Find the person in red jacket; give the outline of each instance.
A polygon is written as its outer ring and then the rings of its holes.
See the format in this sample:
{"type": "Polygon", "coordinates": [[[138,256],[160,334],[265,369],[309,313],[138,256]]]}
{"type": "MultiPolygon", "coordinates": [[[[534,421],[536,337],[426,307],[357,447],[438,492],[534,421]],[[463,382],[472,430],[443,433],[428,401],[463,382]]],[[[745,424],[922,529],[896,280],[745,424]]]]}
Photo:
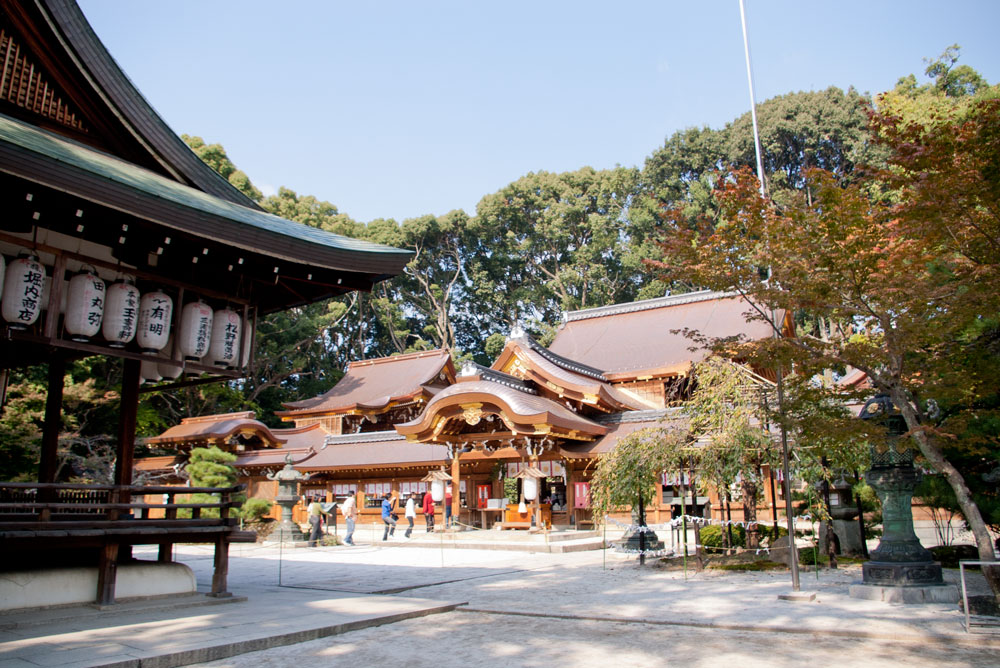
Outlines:
{"type": "Polygon", "coordinates": [[[425,528],[426,532],[434,532],[434,522],[435,504],[430,490],[428,489],[425,493],[422,502],[422,510],[425,516],[425,528]]]}

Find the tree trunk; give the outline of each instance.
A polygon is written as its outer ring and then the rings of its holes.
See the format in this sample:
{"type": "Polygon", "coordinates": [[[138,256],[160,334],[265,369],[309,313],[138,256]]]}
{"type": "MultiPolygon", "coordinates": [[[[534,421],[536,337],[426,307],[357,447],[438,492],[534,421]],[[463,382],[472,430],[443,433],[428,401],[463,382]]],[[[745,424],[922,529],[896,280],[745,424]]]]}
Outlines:
{"type": "Polygon", "coordinates": [[[756,522],[757,519],[756,512],[757,488],[755,483],[747,477],[744,477],[741,483],[744,518],[746,525],[746,546],[748,550],[756,550],[760,547],[759,538],[759,528],[756,522]]]}
{"type": "MultiPolygon", "coordinates": [[[[960,472],[947,460],[936,442],[920,429],[919,419],[902,388],[891,389],[890,396],[893,402],[900,410],[908,428],[920,451],[937,472],[942,474],[948,482],[955,494],[957,502],[976,540],[980,561],[995,561],[994,545],[988,528],[960,472]]],[[[996,599],[1000,604],[1000,567],[984,567],[982,571],[987,580],[996,599]]]]}

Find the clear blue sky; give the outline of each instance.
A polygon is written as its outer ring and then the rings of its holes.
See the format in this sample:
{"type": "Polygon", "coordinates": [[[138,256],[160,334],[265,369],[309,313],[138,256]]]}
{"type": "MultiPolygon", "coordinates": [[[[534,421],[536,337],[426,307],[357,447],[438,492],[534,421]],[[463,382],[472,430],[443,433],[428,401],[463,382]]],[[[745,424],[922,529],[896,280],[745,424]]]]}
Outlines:
{"type": "MultiPolygon", "coordinates": [[[[329,201],[355,219],[407,218],[461,208],[472,214],[478,201],[528,172],[638,166],[673,132],[691,126],[720,127],[749,109],[738,0],[612,1],[351,1],[197,0],[145,1],[79,0],[86,16],[119,64],[172,128],[224,146],[232,160],[267,194],[282,186],[329,201]]],[[[901,75],[924,73],[923,57],[935,57],[954,42],[962,45],[962,59],[994,83],[1000,81],[1000,1],[746,0],[758,102],[784,92],[850,86],[872,93],[891,88],[901,75]]]]}

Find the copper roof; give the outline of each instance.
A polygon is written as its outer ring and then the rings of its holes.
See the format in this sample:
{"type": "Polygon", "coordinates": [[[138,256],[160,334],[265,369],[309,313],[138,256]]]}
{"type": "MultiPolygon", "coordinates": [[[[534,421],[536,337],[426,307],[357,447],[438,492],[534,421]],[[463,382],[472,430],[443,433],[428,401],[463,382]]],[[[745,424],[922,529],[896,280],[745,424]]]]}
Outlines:
{"type": "Polygon", "coordinates": [[[461,417],[462,405],[479,404],[488,412],[494,408],[516,434],[537,434],[540,428],[557,429],[564,432],[573,432],[588,437],[606,434],[606,428],[558,403],[542,396],[525,392],[508,385],[473,377],[446,388],[435,396],[416,420],[395,426],[399,433],[424,440],[430,438],[436,422],[442,418],[461,417]]]}
{"type": "Polygon", "coordinates": [[[187,460],[186,456],[180,455],[170,455],[166,456],[158,456],[138,458],[134,460],[134,469],[140,471],[150,473],[150,472],[172,470],[177,465],[185,463],[187,460]]]}
{"type": "Polygon", "coordinates": [[[395,432],[369,432],[363,434],[334,436],[328,437],[328,444],[313,457],[300,465],[296,465],[296,469],[306,472],[369,467],[374,466],[439,465],[447,460],[447,448],[440,445],[410,442],[395,432]]]}
{"type": "Polygon", "coordinates": [[[286,419],[309,415],[342,413],[353,410],[366,411],[377,411],[395,403],[413,400],[423,395],[430,396],[441,386],[454,380],[455,375],[449,351],[444,349],[434,350],[350,363],[343,377],[333,388],[318,397],[283,404],[288,410],[275,413],[286,419]],[[447,380],[439,380],[443,372],[447,380]]]}
{"type": "Polygon", "coordinates": [[[588,442],[567,442],[560,445],[560,451],[566,458],[575,459],[592,458],[611,451],[620,440],[639,430],[649,428],[668,428],[673,425],[684,424],[685,420],[681,417],[679,409],[668,409],[664,410],[649,410],[624,413],[602,422],[608,429],[607,433],[602,438],[588,442]]]}
{"type": "Polygon", "coordinates": [[[258,437],[265,447],[276,448],[280,447],[287,441],[272,433],[268,427],[252,417],[254,413],[233,413],[182,419],[182,423],[168,429],[158,436],[146,438],[144,443],[162,445],[177,445],[198,443],[212,441],[224,441],[234,435],[242,433],[258,437]]]}
{"type": "Polygon", "coordinates": [[[707,337],[723,337],[741,335],[753,341],[771,336],[772,330],[766,322],[747,322],[744,314],[752,309],[742,298],[720,293],[704,291],[693,293],[569,313],[549,349],[557,354],[603,370],[609,380],[630,380],[648,376],[682,375],[688,372],[692,364],[705,358],[709,352],[684,335],[683,330],[694,330],[707,337]]]}
{"type": "Polygon", "coordinates": [[[296,464],[306,461],[315,455],[316,448],[308,447],[308,448],[256,450],[241,452],[232,466],[240,468],[259,466],[273,467],[282,466],[286,463],[286,458],[291,457],[292,464],[296,464]]]}
{"type": "Polygon", "coordinates": [[[321,448],[327,433],[319,424],[313,424],[303,427],[283,429],[273,429],[272,434],[279,439],[283,439],[285,442],[281,447],[285,450],[309,448],[313,448],[317,450],[321,448]]]}
{"type": "Polygon", "coordinates": [[[573,364],[563,358],[554,355],[526,336],[521,338],[510,339],[492,368],[509,372],[517,366],[517,360],[521,361],[523,368],[523,375],[554,392],[570,394],[575,398],[597,406],[603,410],[614,411],[637,409],[641,407],[638,403],[616,389],[598,372],[590,373],[588,367],[573,364]]]}

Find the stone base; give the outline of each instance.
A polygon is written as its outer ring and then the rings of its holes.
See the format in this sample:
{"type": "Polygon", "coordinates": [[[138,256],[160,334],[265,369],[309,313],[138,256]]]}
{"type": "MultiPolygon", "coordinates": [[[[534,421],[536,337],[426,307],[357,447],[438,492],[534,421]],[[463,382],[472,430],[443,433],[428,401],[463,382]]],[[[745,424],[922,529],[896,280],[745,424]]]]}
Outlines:
{"type": "MultiPolygon", "coordinates": [[[[627,532],[616,545],[621,549],[629,551],[640,551],[640,534],[637,530],[633,532],[627,532]]],[[[653,531],[649,530],[645,534],[642,545],[642,549],[647,552],[651,552],[660,551],[665,549],[665,544],[653,531]]]]}
{"type": "Polygon", "coordinates": [[[883,562],[874,560],[866,562],[862,565],[863,575],[863,584],[875,586],[903,587],[922,586],[934,586],[944,584],[940,565],[931,561],[907,562],[883,562]]]}
{"type": "Polygon", "coordinates": [[[810,602],[815,600],[816,596],[816,592],[800,591],[794,591],[777,595],[777,599],[794,602],[810,602]]]}
{"type": "Polygon", "coordinates": [[[949,584],[918,586],[889,586],[862,584],[858,584],[849,586],[849,595],[853,598],[905,604],[928,604],[937,603],[950,604],[957,603],[961,597],[957,586],[949,584]]]}

